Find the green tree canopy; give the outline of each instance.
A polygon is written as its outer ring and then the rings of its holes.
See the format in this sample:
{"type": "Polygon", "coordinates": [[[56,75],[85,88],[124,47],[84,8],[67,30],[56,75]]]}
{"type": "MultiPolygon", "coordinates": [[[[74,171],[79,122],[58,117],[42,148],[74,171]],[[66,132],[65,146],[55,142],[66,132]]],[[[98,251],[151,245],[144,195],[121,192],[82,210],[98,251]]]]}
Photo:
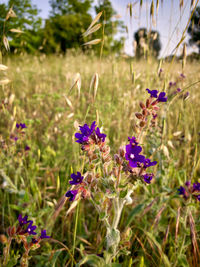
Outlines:
{"type": "Polygon", "coordinates": [[[196,45],[198,47],[199,51],[200,54],[200,6],[198,6],[195,11],[192,17],[190,24],[188,28],[188,32],[190,36],[189,43],[192,45],[196,45]]]}
{"type": "Polygon", "coordinates": [[[134,38],[136,43],[136,47],[135,54],[137,58],[140,58],[146,55],[146,53],[157,58],[161,49],[160,35],[157,31],[153,31],[147,32],[147,29],[145,28],[140,28],[136,33],[135,31],[134,38]]]}
{"type": "Polygon", "coordinates": [[[40,42],[39,33],[41,26],[42,19],[38,17],[39,11],[36,6],[31,3],[31,0],[9,0],[7,5],[1,5],[0,13],[1,21],[0,19],[1,27],[1,34],[3,31],[3,26],[5,21],[6,15],[11,7],[16,15],[16,17],[12,17],[7,20],[5,24],[4,34],[9,40],[10,46],[12,51],[19,52],[24,51],[31,52],[35,50],[39,46],[40,42]],[[24,32],[21,34],[12,32],[11,29],[16,29],[24,32]]]}

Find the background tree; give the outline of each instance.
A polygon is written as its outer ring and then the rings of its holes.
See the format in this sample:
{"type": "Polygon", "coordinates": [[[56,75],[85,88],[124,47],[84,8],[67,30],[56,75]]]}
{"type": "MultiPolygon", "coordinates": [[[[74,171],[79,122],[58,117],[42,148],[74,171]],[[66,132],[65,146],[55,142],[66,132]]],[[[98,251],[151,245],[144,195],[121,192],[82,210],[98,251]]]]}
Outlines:
{"type": "MultiPolygon", "coordinates": [[[[113,8],[111,2],[108,0],[99,0],[97,5],[95,7],[96,14],[100,13],[98,12],[104,11],[104,13],[101,17],[100,19],[100,23],[104,24],[104,45],[103,50],[104,54],[114,53],[118,53],[123,49],[124,45],[125,38],[123,37],[118,37],[118,39],[113,38],[119,33],[124,33],[125,31],[125,27],[122,21],[119,20],[116,12],[113,8]]],[[[99,31],[92,36],[98,38],[102,38],[101,33],[100,34],[99,31]]],[[[96,46],[95,47],[95,48],[99,54],[100,49],[100,45],[96,46]]]]}
{"type": "Polygon", "coordinates": [[[195,11],[192,17],[190,24],[188,28],[188,32],[190,36],[189,43],[191,45],[195,45],[197,46],[199,50],[199,55],[200,53],[200,6],[198,6],[195,11]]]}
{"type": "Polygon", "coordinates": [[[36,6],[31,3],[31,0],[9,0],[7,6],[1,5],[0,13],[1,21],[0,19],[1,27],[1,33],[2,29],[4,23],[5,17],[11,6],[17,17],[10,19],[6,22],[5,33],[9,40],[11,51],[18,52],[24,51],[31,52],[35,51],[40,45],[41,41],[41,37],[40,32],[42,20],[38,17],[39,11],[36,6]],[[23,34],[15,33],[11,32],[10,29],[18,29],[24,32],[23,34]]]}
{"type": "Polygon", "coordinates": [[[141,28],[134,34],[134,38],[136,43],[135,56],[138,58],[144,57],[146,54],[147,53],[152,56],[157,58],[161,49],[160,34],[156,31],[147,32],[147,29],[145,28],[141,28]]]}
{"type": "Polygon", "coordinates": [[[44,33],[45,45],[43,50],[47,53],[64,52],[70,48],[80,48],[84,41],[82,37],[82,33],[87,29],[92,20],[91,16],[88,12],[91,7],[92,0],[51,0],[49,2],[51,6],[50,18],[46,20],[45,24],[44,33]]]}

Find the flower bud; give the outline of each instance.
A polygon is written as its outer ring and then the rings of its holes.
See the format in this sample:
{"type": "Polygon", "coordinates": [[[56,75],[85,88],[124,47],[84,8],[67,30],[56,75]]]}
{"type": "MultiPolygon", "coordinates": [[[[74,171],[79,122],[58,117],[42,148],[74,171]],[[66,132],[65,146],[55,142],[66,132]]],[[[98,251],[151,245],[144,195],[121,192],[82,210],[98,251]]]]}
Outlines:
{"type": "Polygon", "coordinates": [[[145,106],[141,101],[140,104],[139,104],[142,109],[145,109],[145,106]]]}
{"type": "Polygon", "coordinates": [[[148,99],[146,101],[146,108],[149,108],[151,103],[151,101],[152,100],[148,99]]]}
{"type": "Polygon", "coordinates": [[[142,113],[143,113],[144,116],[147,116],[149,114],[147,110],[148,109],[143,109],[142,113]]]}
{"type": "Polygon", "coordinates": [[[144,116],[140,113],[135,113],[135,115],[138,119],[142,119],[143,117],[144,116]]]}
{"type": "Polygon", "coordinates": [[[145,121],[141,121],[139,125],[141,126],[139,127],[144,127],[146,123],[145,121]]]}

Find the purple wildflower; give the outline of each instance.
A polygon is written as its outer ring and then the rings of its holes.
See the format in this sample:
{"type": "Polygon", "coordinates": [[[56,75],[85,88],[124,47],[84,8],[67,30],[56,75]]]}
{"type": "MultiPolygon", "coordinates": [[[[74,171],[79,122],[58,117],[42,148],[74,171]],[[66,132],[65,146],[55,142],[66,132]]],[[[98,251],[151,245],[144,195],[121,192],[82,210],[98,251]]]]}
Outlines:
{"type": "Polygon", "coordinates": [[[146,183],[150,184],[153,177],[153,174],[146,174],[144,175],[143,176],[144,180],[146,183]]]}
{"type": "Polygon", "coordinates": [[[200,201],[200,195],[197,195],[197,200],[200,201]]]}
{"type": "Polygon", "coordinates": [[[89,138],[95,129],[96,125],[95,126],[96,122],[94,121],[91,125],[91,127],[90,127],[86,124],[83,125],[85,126],[79,126],[81,133],[75,133],[75,137],[79,140],[76,140],[77,143],[84,144],[88,142],[89,138]]]}
{"type": "Polygon", "coordinates": [[[193,190],[196,191],[200,191],[200,183],[196,183],[196,185],[194,182],[193,186],[193,190]]]}
{"type": "Polygon", "coordinates": [[[31,243],[33,244],[37,244],[38,242],[38,240],[34,238],[33,237],[31,243]]]}
{"type": "Polygon", "coordinates": [[[75,173],[71,174],[72,181],[70,181],[68,182],[72,185],[75,185],[80,184],[83,180],[84,177],[80,175],[82,174],[79,172],[77,172],[77,176],[75,173]]]}
{"type": "Polygon", "coordinates": [[[142,155],[140,155],[138,154],[142,151],[142,147],[138,146],[134,146],[131,144],[127,145],[126,146],[126,152],[125,156],[126,160],[130,161],[129,162],[129,165],[133,168],[137,167],[138,165],[138,163],[144,163],[145,159],[146,158],[142,155]]]}
{"type": "Polygon", "coordinates": [[[67,197],[69,197],[69,201],[73,201],[75,198],[78,192],[78,190],[70,190],[64,195],[67,197]]]}
{"type": "Polygon", "coordinates": [[[161,92],[158,97],[158,99],[157,97],[158,102],[166,102],[167,101],[167,97],[165,95],[167,94],[165,92],[161,92]]]}
{"type": "Polygon", "coordinates": [[[186,78],[186,77],[182,72],[180,75],[181,78],[186,78]]]}
{"type": "Polygon", "coordinates": [[[169,82],[169,86],[171,87],[176,85],[176,82],[169,82]]]}
{"type": "Polygon", "coordinates": [[[131,145],[134,144],[134,145],[138,145],[138,142],[137,142],[135,137],[130,138],[129,136],[128,139],[131,145]]]}
{"type": "Polygon", "coordinates": [[[178,93],[181,92],[181,88],[177,88],[177,90],[176,90],[178,93]]]}
{"type": "Polygon", "coordinates": [[[26,144],[25,151],[29,151],[30,149],[31,148],[27,145],[26,144]]]}
{"type": "Polygon", "coordinates": [[[33,222],[34,221],[30,221],[30,222],[25,232],[29,234],[30,235],[36,235],[37,233],[33,231],[38,227],[36,226],[32,226],[33,222]]]}
{"type": "Polygon", "coordinates": [[[16,124],[16,128],[19,129],[19,128],[23,129],[27,128],[26,124],[24,123],[19,123],[21,124],[17,123],[16,124]]]}
{"type": "Polygon", "coordinates": [[[188,187],[191,185],[191,181],[186,181],[185,185],[188,187]]]}
{"type": "Polygon", "coordinates": [[[151,166],[153,166],[157,164],[157,161],[150,162],[152,161],[150,159],[146,158],[144,162],[144,166],[143,166],[145,169],[151,166]]]}
{"type": "Polygon", "coordinates": [[[107,134],[101,133],[100,134],[100,130],[98,126],[96,130],[95,131],[95,132],[98,138],[103,142],[105,141],[106,135],[107,134]],[[103,140],[101,140],[101,139],[102,139],[103,140]]]}
{"type": "Polygon", "coordinates": [[[147,90],[151,97],[156,98],[157,98],[158,91],[156,90],[151,90],[147,88],[146,90],[147,90]]]}
{"type": "Polygon", "coordinates": [[[185,196],[185,192],[186,192],[185,188],[183,186],[179,186],[181,187],[178,189],[180,195],[181,195],[185,196]]]}
{"type": "Polygon", "coordinates": [[[28,216],[24,216],[24,217],[23,219],[22,214],[19,214],[18,219],[20,226],[22,226],[31,222],[30,220],[28,221],[27,222],[28,216]]]}
{"type": "Polygon", "coordinates": [[[51,237],[46,235],[46,230],[41,230],[41,233],[40,238],[42,239],[46,238],[50,238],[51,237]]]}

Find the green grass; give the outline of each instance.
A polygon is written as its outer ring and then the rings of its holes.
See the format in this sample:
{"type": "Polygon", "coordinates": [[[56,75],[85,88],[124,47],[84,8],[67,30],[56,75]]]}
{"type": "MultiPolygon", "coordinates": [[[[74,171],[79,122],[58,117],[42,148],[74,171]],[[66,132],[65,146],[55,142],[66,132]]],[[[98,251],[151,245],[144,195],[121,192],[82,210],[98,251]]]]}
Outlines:
{"type": "MultiPolygon", "coordinates": [[[[146,88],[161,90],[165,90],[169,98],[169,102],[160,109],[158,126],[147,134],[143,140],[146,155],[154,154],[154,158],[159,162],[156,172],[156,177],[151,185],[139,187],[133,194],[133,203],[124,210],[120,224],[122,239],[120,246],[121,250],[128,248],[132,253],[119,257],[123,266],[195,266],[192,242],[190,236],[190,225],[186,215],[191,211],[196,225],[197,242],[199,243],[200,222],[199,215],[199,202],[187,206],[184,201],[177,193],[177,188],[189,179],[196,183],[200,177],[200,162],[199,158],[200,132],[200,111],[199,107],[200,95],[199,85],[200,77],[200,66],[199,62],[187,63],[185,69],[186,79],[180,79],[181,67],[181,62],[163,63],[162,67],[164,71],[159,78],[158,73],[158,62],[151,60],[138,62],[126,60],[122,58],[109,57],[100,61],[96,58],[80,54],[76,56],[68,54],[64,57],[52,56],[46,57],[42,56],[38,57],[28,56],[7,58],[5,63],[9,68],[6,75],[13,81],[8,85],[0,88],[1,101],[12,94],[16,96],[13,104],[0,110],[0,132],[1,138],[8,145],[8,149],[1,149],[0,165],[1,201],[1,234],[6,234],[6,229],[11,225],[15,224],[19,213],[28,214],[40,228],[45,228],[52,238],[62,243],[43,241],[40,249],[31,252],[30,266],[64,266],[71,263],[71,254],[77,263],[85,253],[101,253],[104,247],[105,230],[89,200],[81,200],[78,213],[74,209],[69,215],[65,214],[70,205],[66,203],[56,219],[52,219],[56,204],[69,188],[68,180],[72,171],[84,170],[84,157],[75,141],[74,134],[77,130],[77,124],[90,123],[94,120],[102,127],[107,136],[113,154],[117,152],[120,146],[127,144],[127,137],[136,134],[136,119],[134,113],[139,111],[139,102],[145,100],[147,96],[146,88]],[[15,122],[25,122],[28,127],[24,138],[15,144],[10,141],[10,135],[14,130],[15,122]],[[89,89],[91,78],[96,71],[99,75],[99,83],[96,100],[93,100],[93,92],[89,89]],[[78,71],[82,82],[80,98],[76,87],[69,93],[73,78],[78,71]],[[176,238],[177,212],[180,206],[180,215],[178,233],[176,238]],[[186,90],[174,97],[173,92],[179,87],[186,90]],[[25,155],[22,151],[26,144],[32,149],[25,155]],[[185,101],[182,96],[187,90],[191,96],[185,101]],[[72,108],[66,102],[64,94],[72,101],[72,108]],[[169,88],[169,81],[177,82],[176,86],[169,88]],[[130,63],[134,73],[134,82],[130,71],[130,63]],[[77,228],[74,229],[77,215],[77,228]]],[[[22,254],[20,246],[13,243],[12,252],[22,254]]]]}

